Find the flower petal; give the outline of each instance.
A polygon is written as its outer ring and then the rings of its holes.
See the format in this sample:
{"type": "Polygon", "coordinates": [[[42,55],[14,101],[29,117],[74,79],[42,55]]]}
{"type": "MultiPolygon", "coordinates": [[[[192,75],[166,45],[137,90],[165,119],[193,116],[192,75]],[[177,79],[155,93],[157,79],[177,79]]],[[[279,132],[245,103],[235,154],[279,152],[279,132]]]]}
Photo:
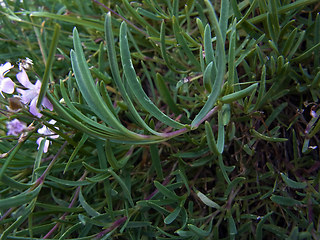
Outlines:
{"type": "Polygon", "coordinates": [[[44,148],[43,152],[46,153],[48,150],[50,142],[51,141],[47,140],[46,139],[44,148]]]}
{"type": "Polygon", "coordinates": [[[11,94],[14,92],[14,83],[11,79],[7,77],[8,78],[5,78],[1,81],[0,86],[0,91],[2,91],[6,93],[11,94]]]}
{"type": "Polygon", "coordinates": [[[37,117],[41,118],[42,115],[38,110],[36,106],[37,100],[37,98],[36,98],[32,99],[32,100],[30,104],[30,108],[29,109],[30,113],[37,117]]]}
{"type": "Polygon", "coordinates": [[[37,144],[39,145],[38,148],[39,149],[41,141],[43,140],[41,139],[45,139],[43,137],[39,137],[36,141],[37,144]]]}
{"type": "Polygon", "coordinates": [[[34,86],[33,85],[34,90],[35,88],[38,93],[39,94],[41,86],[41,84],[42,84],[40,80],[37,80],[34,86]]]}
{"type": "Polygon", "coordinates": [[[53,106],[50,101],[49,101],[47,97],[44,97],[43,102],[42,100],[42,105],[47,108],[51,111],[53,111],[53,106]]]}
{"type": "MultiPolygon", "coordinates": [[[[48,149],[50,142],[49,140],[45,140],[45,143],[43,151],[45,154],[48,150],[48,149]]],[[[43,137],[39,137],[36,142],[38,144],[38,148],[37,149],[39,150],[41,142],[43,142],[41,141],[45,139],[43,137]]]]}
{"type": "Polygon", "coordinates": [[[25,87],[27,88],[32,89],[35,87],[30,81],[27,75],[27,74],[23,68],[22,71],[17,74],[16,77],[21,84],[25,87]]]}
{"type": "Polygon", "coordinates": [[[34,99],[37,99],[38,95],[36,91],[28,89],[28,90],[17,89],[17,92],[21,94],[21,101],[25,104],[29,103],[30,102],[34,99]]]}
{"type": "Polygon", "coordinates": [[[51,133],[46,126],[44,126],[36,131],[39,132],[37,133],[44,135],[50,135],[51,133]]]}
{"type": "Polygon", "coordinates": [[[11,135],[18,136],[22,131],[26,129],[26,127],[27,127],[25,123],[18,120],[19,119],[15,119],[9,122],[7,122],[7,128],[8,130],[7,135],[11,135]]]}
{"type": "Polygon", "coordinates": [[[57,122],[53,119],[51,119],[48,123],[52,125],[53,125],[57,122]]]}
{"type": "Polygon", "coordinates": [[[3,77],[10,69],[14,67],[10,62],[6,62],[5,64],[0,65],[0,78],[4,78],[3,77]]]}

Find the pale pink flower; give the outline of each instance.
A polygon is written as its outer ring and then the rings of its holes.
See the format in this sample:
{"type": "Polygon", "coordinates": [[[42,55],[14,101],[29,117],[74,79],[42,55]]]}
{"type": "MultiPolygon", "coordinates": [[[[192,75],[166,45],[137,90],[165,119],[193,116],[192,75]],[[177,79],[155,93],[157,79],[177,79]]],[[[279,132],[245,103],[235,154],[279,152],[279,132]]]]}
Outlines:
{"type": "MultiPolygon", "coordinates": [[[[18,80],[27,90],[19,89],[16,90],[21,94],[21,99],[22,103],[27,104],[31,103],[30,104],[30,108],[29,110],[31,114],[40,118],[42,115],[36,107],[36,105],[40,91],[41,85],[41,81],[37,80],[35,84],[33,84],[30,82],[26,72],[23,68],[22,71],[17,74],[16,76],[18,80]]],[[[49,100],[45,97],[44,98],[41,105],[47,108],[51,111],[53,110],[53,107],[49,100]]]]}
{"type": "MultiPolygon", "coordinates": [[[[55,139],[59,137],[59,135],[56,135],[52,130],[45,126],[41,127],[43,128],[38,129],[38,133],[44,135],[42,136],[47,136],[53,139],[55,139]]],[[[49,140],[45,140],[45,143],[43,152],[46,153],[48,150],[49,146],[51,143],[51,141],[49,140]]],[[[40,147],[41,141],[45,138],[43,137],[39,137],[36,142],[38,145],[38,150],[40,147]]],[[[57,122],[55,120],[51,120],[48,122],[52,125],[53,125],[57,122]]],[[[58,127],[57,129],[59,129],[58,127]]]]}
{"type": "Polygon", "coordinates": [[[27,127],[25,123],[18,120],[19,119],[15,119],[9,122],[7,122],[7,128],[8,130],[7,135],[12,135],[17,136],[21,134],[27,127]]]}
{"type": "Polygon", "coordinates": [[[14,91],[14,83],[9,77],[5,77],[5,76],[10,70],[14,66],[9,62],[4,63],[6,64],[1,64],[0,67],[0,92],[3,97],[3,92],[10,94],[12,94],[14,91]]]}

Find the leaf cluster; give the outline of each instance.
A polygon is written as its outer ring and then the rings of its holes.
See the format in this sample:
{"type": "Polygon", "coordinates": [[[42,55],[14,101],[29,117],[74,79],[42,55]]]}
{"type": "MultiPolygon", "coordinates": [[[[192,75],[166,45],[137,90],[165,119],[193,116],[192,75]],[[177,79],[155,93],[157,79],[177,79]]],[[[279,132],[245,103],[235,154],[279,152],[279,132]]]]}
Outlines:
{"type": "MultiPolygon", "coordinates": [[[[38,106],[45,95],[54,106],[54,111],[43,110],[43,118],[39,119],[31,115],[25,106],[18,112],[7,111],[11,96],[1,97],[0,142],[0,239],[319,239],[320,205],[319,185],[320,75],[320,21],[318,0],[271,0],[181,1],[177,0],[111,1],[50,1],[39,0],[19,2],[7,0],[0,4],[0,55],[1,63],[8,61],[13,63],[28,56],[35,63],[28,76],[42,81],[38,106]],[[16,118],[36,127],[22,138],[6,136],[6,122],[16,118]],[[43,124],[51,128],[61,137],[53,140],[48,153],[43,154],[44,140],[37,151],[36,139],[40,136],[36,130],[43,124]],[[52,119],[56,120],[55,129],[48,122],[52,119]]],[[[8,75],[14,80],[16,71],[12,70],[8,75]]]]}

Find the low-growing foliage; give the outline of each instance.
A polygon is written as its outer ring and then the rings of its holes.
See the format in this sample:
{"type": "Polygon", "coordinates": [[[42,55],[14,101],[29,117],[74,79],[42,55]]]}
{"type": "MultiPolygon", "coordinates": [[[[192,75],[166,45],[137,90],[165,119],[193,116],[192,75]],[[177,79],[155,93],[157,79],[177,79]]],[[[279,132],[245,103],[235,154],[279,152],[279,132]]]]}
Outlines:
{"type": "Polygon", "coordinates": [[[36,0],[32,1],[6,0],[0,2],[0,61],[0,106],[1,110],[0,127],[0,239],[304,239],[320,239],[319,151],[320,111],[319,105],[320,89],[320,6],[317,0],[263,0],[183,1],[179,0],[109,1],[105,0],[69,1],[36,0]]]}

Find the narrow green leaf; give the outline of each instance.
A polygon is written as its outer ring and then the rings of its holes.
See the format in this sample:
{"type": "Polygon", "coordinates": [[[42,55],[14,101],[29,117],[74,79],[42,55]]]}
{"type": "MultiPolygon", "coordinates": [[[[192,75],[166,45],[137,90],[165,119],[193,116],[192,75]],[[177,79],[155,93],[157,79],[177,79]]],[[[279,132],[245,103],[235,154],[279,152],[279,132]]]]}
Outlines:
{"type": "Polygon", "coordinates": [[[297,205],[301,205],[301,202],[290,197],[285,197],[277,195],[272,195],[270,198],[272,201],[280,205],[285,206],[291,207],[297,205]]]}
{"type": "Polygon", "coordinates": [[[231,109],[229,104],[224,104],[221,109],[222,115],[222,121],[224,126],[228,125],[230,121],[231,115],[231,109]]]}
{"type": "Polygon", "coordinates": [[[197,195],[204,204],[212,208],[218,209],[222,208],[219,205],[210,199],[205,195],[199,191],[197,191],[197,195]]]}
{"type": "Polygon", "coordinates": [[[228,228],[230,236],[234,238],[234,236],[238,233],[234,219],[231,213],[229,213],[227,219],[228,217],[228,228]]]}
{"type": "Polygon", "coordinates": [[[220,101],[224,103],[230,103],[237,100],[245,97],[250,95],[256,89],[258,85],[258,83],[255,83],[250,86],[242,90],[226,95],[221,98],[220,101]]]}
{"type": "Polygon", "coordinates": [[[66,180],[59,178],[51,176],[47,176],[47,179],[53,181],[51,182],[55,182],[55,183],[67,186],[82,186],[89,185],[90,183],[90,182],[83,180],[85,181],[78,181],[66,180]]]}
{"type": "Polygon", "coordinates": [[[73,39],[75,51],[71,50],[71,61],[77,83],[82,94],[92,111],[102,120],[114,128],[120,131],[125,135],[129,136],[133,138],[139,138],[138,134],[135,133],[125,128],[115,117],[111,111],[103,100],[97,89],[95,85],[84,56],[79,36],[76,28],[74,28],[73,35],[73,39]]]}
{"type": "Polygon", "coordinates": [[[270,47],[274,50],[277,55],[280,55],[280,52],[279,52],[277,44],[273,41],[271,40],[269,40],[268,43],[270,47]]]}
{"type": "Polygon", "coordinates": [[[81,222],[79,222],[77,223],[72,226],[68,227],[69,228],[65,230],[59,239],[60,240],[64,240],[68,238],[72,233],[78,231],[76,232],[81,231],[77,229],[83,228],[83,226],[81,222]]]}
{"type": "MultiPolygon", "coordinates": [[[[273,41],[276,42],[278,41],[278,39],[280,32],[279,18],[278,13],[278,9],[277,5],[276,0],[270,0],[269,3],[270,22],[272,29],[272,33],[273,41]]],[[[268,20],[269,22],[269,19],[268,20]]]]}
{"type": "Polygon", "coordinates": [[[320,48],[320,42],[318,43],[312,47],[305,51],[297,57],[292,59],[292,62],[300,62],[309,57],[320,48]]]}
{"type": "Polygon", "coordinates": [[[179,206],[173,210],[164,220],[165,225],[166,224],[170,224],[178,217],[181,210],[181,206],[180,208],[179,206]]]}
{"type": "Polygon", "coordinates": [[[286,56],[290,53],[291,53],[291,49],[293,45],[296,41],[296,37],[298,29],[296,27],[290,34],[288,37],[288,38],[285,42],[285,44],[283,48],[282,53],[285,57],[286,56]]]}
{"type": "Polygon", "coordinates": [[[179,7],[179,0],[173,0],[172,6],[173,7],[169,9],[172,9],[172,16],[177,17],[178,17],[179,7]]]}
{"type": "Polygon", "coordinates": [[[284,173],[280,173],[281,176],[284,182],[290,187],[296,189],[303,189],[307,187],[307,183],[305,182],[297,182],[287,177],[284,173]]]}
{"type": "Polygon", "coordinates": [[[206,102],[200,111],[196,116],[192,122],[191,125],[192,128],[196,126],[207,114],[212,108],[216,102],[217,99],[220,93],[225,73],[226,66],[224,41],[214,9],[210,1],[209,0],[205,0],[205,3],[208,9],[209,17],[210,20],[217,38],[216,44],[217,52],[216,56],[217,68],[217,74],[215,80],[214,85],[210,94],[206,102]]]}
{"type": "MultiPolygon", "coordinates": [[[[25,142],[21,142],[19,143],[18,143],[10,154],[5,161],[0,170],[0,178],[1,180],[6,170],[10,163],[21,147],[24,143],[25,142]]],[[[33,132],[29,132],[26,138],[26,141],[33,133],[33,132]]]]}
{"type": "Polygon", "coordinates": [[[40,166],[43,154],[44,154],[43,149],[44,151],[45,144],[47,140],[47,137],[46,137],[41,140],[37,155],[36,154],[36,158],[34,164],[34,170],[32,174],[32,177],[31,182],[35,182],[38,177],[40,177],[39,173],[36,172],[37,170],[40,166]]]}
{"type": "Polygon", "coordinates": [[[130,86],[129,90],[135,97],[136,101],[152,115],[160,121],[170,126],[175,128],[179,128],[179,129],[184,127],[184,125],[178,122],[173,120],[166,115],[157,107],[154,104],[146,94],[137,78],[136,73],[132,64],[127,37],[127,31],[126,22],[122,22],[120,30],[120,52],[122,64],[125,76],[130,86]]]}
{"type": "MultiPolygon", "coordinates": [[[[317,122],[316,126],[313,127],[309,135],[308,136],[309,139],[313,137],[314,137],[314,135],[318,133],[320,130],[320,121],[317,121],[317,122]]],[[[311,120],[312,121],[316,122],[317,119],[319,119],[319,112],[320,110],[318,110],[316,114],[317,114],[317,117],[316,117],[311,120]]]]}
{"type": "MultiPolygon", "coordinates": [[[[151,207],[157,211],[163,214],[170,214],[170,212],[164,208],[157,204],[151,201],[146,201],[145,204],[150,207],[151,207]]],[[[142,204],[143,202],[144,201],[140,201],[139,203],[138,201],[138,205],[142,204]]]]}
{"type": "Polygon", "coordinates": [[[187,73],[188,71],[182,70],[178,70],[172,66],[176,66],[175,61],[174,61],[170,58],[169,57],[166,50],[165,39],[165,23],[163,20],[161,24],[160,35],[160,48],[162,56],[165,62],[167,67],[174,72],[179,73],[187,73]]]}
{"type": "MultiPolygon", "coordinates": [[[[320,70],[319,70],[313,80],[311,84],[311,87],[314,88],[320,87],[320,70]]],[[[320,20],[320,17],[319,18],[320,20]]]]}
{"type": "Polygon", "coordinates": [[[120,185],[123,191],[124,195],[127,199],[128,200],[130,205],[133,207],[134,205],[130,192],[126,184],[113,170],[109,169],[108,170],[108,171],[115,179],[120,185]]]}
{"type": "Polygon", "coordinates": [[[218,158],[219,166],[225,179],[228,184],[232,183],[231,182],[228,176],[227,171],[227,167],[224,165],[222,155],[220,155],[222,154],[218,155],[218,158]]]}
{"type": "Polygon", "coordinates": [[[67,114],[67,110],[58,103],[55,100],[51,99],[55,108],[56,109],[60,112],[63,112],[62,116],[63,114],[71,122],[73,126],[81,126],[80,131],[84,125],[79,122],[83,121],[85,124],[84,130],[89,127],[86,126],[90,126],[90,129],[94,129],[102,133],[104,132],[106,133],[105,137],[106,139],[109,133],[111,138],[111,136],[122,136],[121,132],[118,131],[112,128],[106,127],[105,125],[101,124],[98,123],[82,113],[72,104],[70,100],[63,81],[60,81],[60,87],[61,93],[66,104],[70,109],[70,113],[71,113],[75,116],[78,121],[75,123],[73,119],[74,119],[68,112],[67,114]]]}
{"type": "Polygon", "coordinates": [[[156,187],[162,194],[168,198],[179,202],[181,198],[182,197],[177,196],[173,190],[172,191],[167,188],[157,181],[154,181],[154,183],[156,187]]]}
{"type": "Polygon", "coordinates": [[[93,217],[99,216],[100,214],[87,203],[84,198],[80,187],[79,198],[80,203],[83,208],[88,214],[89,215],[93,217]]]}
{"type": "Polygon", "coordinates": [[[114,116],[118,119],[120,118],[117,115],[115,108],[112,103],[111,99],[108,93],[106,86],[104,82],[101,82],[100,85],[100,93],[102,96],[108,107],[112,112],[114,116]]]}
{"type": "Polygon", "coordinates": [[[190,192],[189,182],[186,175],[184,168],[181,166],[179,166],[179,170],[177,171],[182,180],[184,184],[187,189],[187,192],[189,196],[190,192]]]}
{"type": "Polygon", "coordinates": [[[20,206],[24,204],[30,203],[33,199],[37,197],[41,189],[42,185],[40,185],[31,191],[28,190],[15,196],[6,198],[7,199],[0,199],[0,210],[2,211],[12,207],[15,207],[20,206]]]}
{"type": "Polygon", "coordinates": [[[172,111],[176,114],[180,114],[181,112],[181,111],[176,104],[170,94],[169,90],[165,84],[164,80],[160,74],[158,72],[156,75],[155,83],[157,87],[157,91],[158,90],[160,95],[163,99],[163,100],[168,106],[171,110],[172,111]]]}
{"type": "MultiPolygon", "coordinates": [[[[267,121],[266,119],[264,126],[265,124],[268,128],[270,125],[278,116],[288,105],[288,103],[286,102],[284,102],[274,109],[273,110],[271,114],[267,119],[267,121]]],[[[258,128],[259,133],[261,131],[267,130],[265,128],[265,126],[258,128]]]]}
{"type": "Polygon", "coordinates": [[[84,162],[82,162],[83,165],[86,169],[87,170],[90,172],[97,173],[106,173],[107,171],[108,170],[102,169],[101,169],[93,167],[90,165],[84,162]]]}
{"type": "Polygon", "coordinates": [[[233,93],[235,79],[236,69],[235,62],[235,58],[236,40],[236,18],[233,23],[230,35],[230,37],[229,41],[230,41],[228,57],[228,85],[231,93],[232,91],[233,93]]]}
{"type": "Polygon", "coordinates": [[[195,226],[196,225],[190,224],[187,225],[189,229],[195,233],[199,236],[202,237],[206,237],[210,235],[208,234],[210,234],[212,230],[212,227],[213,217],[208,227],[208,230],[204,230],[195,226]]]}
{"type": "Polygon", "coordinates": [[[42,102],[45,96],[46,90],[47,92],[49,82],[49,78],[51,74],[52,66],[55,58],[55,54],[57,47],[57,46],[59,39],[59,35],[61,27],[59,24],[55,24],[54,32],[49,51],[49,53],[46,64],[45,69],[45,71],[42,79],[41,86],[36,105],[37,108],[40,108],[42,104],[42,102]]]}
{"type": "Polygon", "coordinates": [[[131,221],[127,224],[127,228],[139,228],[146,227],[150,227],[152,226],[152,222],[146,221],[131,221]]]}
{"type": "Polygon", "coordinates": [[[14,231],[18,229],[19,226],[25,222],[28,217],[29,217],[33,210],[36,202],[36,199],[35,199],[31,201],[31,202],[24,210],[21,214],[21,215],[17,217],[17,218],[10,226],[5,228],[5,229],[0,236],[0,240],[6,240],[9,234],[14,231]]]}
{"type": "MultiPolygon", "coordinates": [[[[242,18],[241,13],[238,7],[236,0],[232,0],[232,7],[236,14],[236,18],[241,20],[237,23],[237,28],[241,25],[243,25],[243,27],[248,33],[253,32],[249,30],[255,28],[253,24],[249,23],[249,21],[247,21],[247,20],[251,13],[252,15],[252,11],[254,11],[257,3],[260,0],[254,0],[250,3],[250,7],[242,18]]],[[[250,34],[254,36],[256,34],[250,34]]]]}
{"type": "Polygon", "coordinates": [[[100,173],[96,175],[93,177],[88,177],[86,178],[88,182],[94,183],[101,182],[109,178],[110,178],[111,174],[108,172],[104,172],[106,173],[100,173]]]}
{"type": "Polygon", "coordinates": [[[282,25],[281,30],[279,35],[279,39],[284,39],[287,37],[285,37],[288,32],[289,31],[293,28],[291,27],[294,27],[294,25],[296,21],[297,20],[292,19],[292,20],[288,22],[283,26],[282,25]]]}
{"type": "Polygon", "coordinates": [[[2,185],[2,183],[5,185],[15,189],[22,190],[24,190],[32,186],[32,184],[27,184],[21,183],[9,177],[5,174],[4,174],[1,179],[1,183],[0,185],[2,185]]]}
{"type": "Polygon", "coordinates": [[[144,26],[154,34],[158,36],[159,34],[159,32],[151,25],[142,17],[138,14],[137,10],[132,7],[127,0],[122,0],[123,4],[124,2],[124,7],[130,12],[132,16],[140,25],[144,26]]]}
{"type": "Polygon", "coordinates": [[[207,91],[211,92],[212,91],[212,87],[213,83],[212,78],[215,76],[212,76],[212,74],[213,62],[210,62],[205,69],[203,76],[203,83],[207,91]]]}
{"type": "MultiPolygon", "coordinates": [[[[175,203],[175,201],[171,199],[166,199],[160,198],[162,199],[154,200],[141,200],[136,204],[142,207],[150,206],[149,205],[149,203],[152,203],[160,206],[164,206],[171,205],[175,203]]],[[[170,211],[166,210],[164,213],[167,215],[170,214],[170,211]]],[[[157,196],[158,198],[158,195],[157,196]]]]}
{"type": "MultiPolygon", "coordinates": [[[[163,9],[161,7],[158,3],[157,1],[152,0],[152,4],[150,1],[151,0],[145,0],[145,2],[150,9],[151,9],[163,18],[165,19],[169,19],[170,18],[166,11],[163,9]]],[[[169,4],[170,6],[170,3],[169,4]]]]}
{"type": "Polygon", "coordinates": [[[148,84],[150,84],[150,88],[151,94],[153,101],[157,101],[156,88],[155,86],[152,78],[151,75],[154,76],[155,71],[154,67],[156,67],[151,63],[149,62],[148,61],[151,72],[151,74],[143,60],[142,62],[141,60],[141,66],[142,64],[143,71],[148,81],[148,84]]]}
{"type": "Polygon", "coordinates": [[[270,137],[260,133],[253,129],[250,129],[250,133],[255,137],[259,139],[261,139],[265,141],[274,142],[284,142],[288,140],[287,138],[270,137]]]}
{"type": "Polygon", "coordinates": [[[213,49],[211,35],[211,29],[209,24],[208,23],[205,27],[204,34],[204,47],[206,63],[207,65],[215,60],[214,50],[213,49]]]}
{"type": "Polygon", "coordinates": [[[194,4],[194,0],[188,0],[186,4],[187,8],[190,9],[192,8],[194,4]]]}
{"type": "Polygon", "coordinates": [[[209,122],[206,121],[205,123],[205,127],[206,135],[207,140],[210,151],[216,155],[219,155],[219,153],[213,132],[209,122]]]}
{"type": "Polygon", "coordinates": [[[185,231],[180,229],[175,232],[181,237],[185,238],[198,237],[198,235],[192,231],[185,231]]]}
{"type": "Polygon", "coordinates": [[[169,239],[176,240],[174,239],[181,240],[180,236],[175,236],[166,232],[159,227],[157,225],[156,230],[160,233],[169,238],[162,237],[164,238],[158,237],[159,240],[161,240],[169,239]]]}
{"type": "Polygon", "coordinates": [[[74,150],[69,159],[64,170],[64,174],[65,173],[72,162],[73,160],[76,156],[79,151],[88,138],[88,135],[84,134],[83,135],[77,146],[74,150]]]}
{"type": "Polygon", "coordinates": [[[241,19],[242,15],[239,9],[239,8],[238,4],[236,0],[231,0],[231,5],[234,15],[237,19],[241,19]]]}
{"type": "Polygon", "coordinates": [[[69,22],[78,25],[83,26],[90,29],[95,29],[99,31],[103,31],[104,30],[102,22],[100,25],[96,20],[94,21],[90,21],[81,19],[76,16],[68,15],[63,15],[46,12],[41,11],[43,12],[30,12],[30,17],[34,17],[49,18],[54,19],[65,22],[69,22]]]}
{"type": "Polygon", "coordinates": [[[196,22],[200,33],[201,37],[204,38],[204,34],[205,30],[203,29],[205,29],[203,24],[200,18],[196,18],[196,22]]]}
{"type": "Polygon", "coordinates": [[[224,194],[225,197],[228,197],[230,193],[237,185],[241,183],[245,180],[247,179],[243,177],[238,177],[233,180],[232,181],[229,185],[228,183],[228,186],[224,194]]]}
{"type": "Polygon", "coordinates": [[[238,58],[236,61],[235,65],[236,67],[240,65],[239,64],[243,62],[246,57],[252,54],[257,51],[259,51],[258,43],[259,43],[265,38],[265,34],[262,34],[259,38],[255,40],[256,39],[251,39],[247,46],[246,50],[243,50],[245,51],[240,53],[241,49],[246,45],[242,45],[237,49],[236,54],[240,54],[240,56],[238,58]]]}
{"type": "Polygon", "coordinates": [[[189,35],[188,34],[187,32],[183,31],[181,31],[182,36],[184,37],[186,41],[190,44],[190,47],[194,47],[198,48],[203,46],[196,40],[189,35]]]}
{"type": "Polygon", "coordinates": [[[111,147],[110,141],[107,140],[105,143],[105,147],[106,157],[108,162],[113,169],[117,169],[116,170],[121,168],[122,167],[121,165],[115,157],[113,151],[111,147]]]}
{"type": "MultiPolygon", "coordinates": [[[[96,137],[102,139],[107,139],[111,138],[116,135],[105,133],[100,132],[93,129],[88,128],[85,124],[83,124],[77,119],[76,119],[67,112],[61,104],[56,101],[52,96],[48,94],[48,97],[50,101],[53,105],[55,110],[58,114],[60,117],[64,117],[68,122],[69,120],[69,126],[71,126],[81,130],[82,131],[94,137],[96,137]]],[[[121,136],[121,133],[117,131],[118,133],[118,136],[121,136]]]]}
{"type": "MultiPolygon", "coordinates": [[[[319,12],[318,12],[315,19],[314,34],[314,44],[316,44],[320,42],[320,16],[319,12]]],[[[315,66],[319,66],[320,62],[320,57],[318,54],[315,58],[314,63],[315,66]]]]}
{"type": "Polygon", "coordinates": [[[126,90],[121,78],[115,49],[115,44],[112,29],[111,19],[111,15],[109,12],[106,16],[105,21],[105,37],[108,44],[107,45],[107,49],[109,62],[113,79],[118,88],[120,92],[122,97],[126,103],[130,112],[133,116],[136,121],[144,128],[151,133],[152,133],[156,135],[161,135],[161,134],[155,131],[147,125],[136,110],[126,90]]]}
{"type": "Polygon", "coordinates": [[[221,1],[220,16],[219,21],[219,25],[221,30],[222,36],[225,41],[226,37],[226,34],[228,26],[229,12],[229,0],[223,0],[225,1],[221,1]]]}
{"type": "Polygon", "coordinates": [[[270,212],[268,213],[264,216],[262,217],[257,226],[256,231],[256,238],[257,240],[261,240],[263,239],[263,235],[262,231],[263,227],[264,224],[267,220],[273,213],[274,212],[270,212]]]}
{"type": "Polygon", "coordinates": [[[174,16],[173,15],[172,21],[174,33],[177,40],[177,42],[181,47],[182,51],[187,57],[191,62],[193,66],[197,71],[200,71],[201,67],[199,62],[195,57],[195,56],[188,45],[187,42],[182,34],[183,30],[180,27],[178,23],[178,19],[174,16]]]}
{"type": "Polygon", "coordinates": [[[286,239],[289,240],[299,240],[299,229],[297,226],[293,228],[288,238],[286,239]]]}
{"type": "Polygon", "coordinates": [[[224,150],[225,135],[224,122],[223,116],[223,112],[221,109],[218,113],[218,132],[217,145],[217,149],[220,155],[221,154],[222,154],[224,150]]]}
{"type": "Polygon", "coordinates": [[[151,144],[150,147],[150,153],[152,161],[152,164],[155,169],[155,170],[157,174],[157,179],[158,179],[162,180],[164,176],[163,175],[162,167],[161,165],[160,158],[158,150],[158,145],[156,144],[151,144]]]}
{"type": "Polygon", "coordinates": [[[138,14],[142,15],[146,17],[157,21],[161,19],[162,17],[153,13],[142,8],[138,7],[136,10],[138,14]]]}
{"type": "Polygon", "coordinates": [[[263,65],[261,75],[261,79],[260,79],[258,95],[255,105],[255,110],[259,109],[261,107],[261,103],[260,105],[262,99],[265,94],[266,84],[266,67],[267,66],[263,65]]]}

